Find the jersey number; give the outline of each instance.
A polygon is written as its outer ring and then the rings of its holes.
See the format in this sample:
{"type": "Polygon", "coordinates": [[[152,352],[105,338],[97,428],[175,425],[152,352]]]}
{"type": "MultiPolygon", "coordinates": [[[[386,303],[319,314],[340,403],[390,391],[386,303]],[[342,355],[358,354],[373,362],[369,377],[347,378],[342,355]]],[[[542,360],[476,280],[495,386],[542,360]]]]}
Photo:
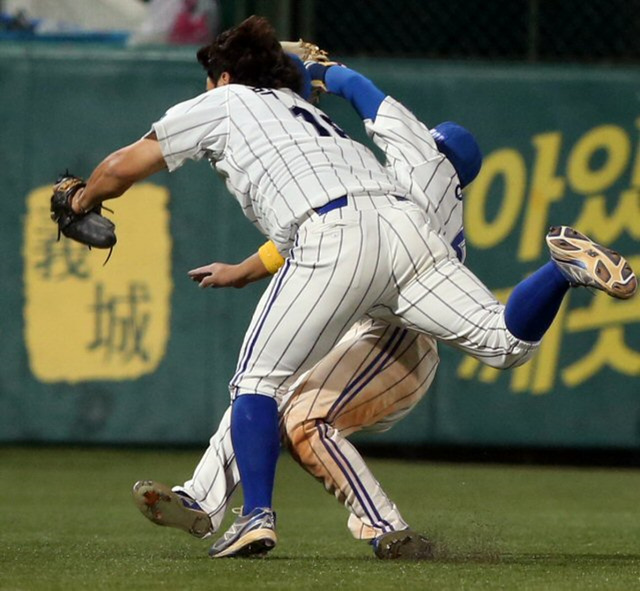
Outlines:
{"type": "Polygon", "coordinates": [[[325,136],[337,135],[343,138],[348,138],[347,134],[326,115],[321,113],[320,117],[321,121],[311,112],[299,106],[290,107],[290,110],[294,116],[302,119],[306,122],[312,125],[320,136],[325,136]]]}

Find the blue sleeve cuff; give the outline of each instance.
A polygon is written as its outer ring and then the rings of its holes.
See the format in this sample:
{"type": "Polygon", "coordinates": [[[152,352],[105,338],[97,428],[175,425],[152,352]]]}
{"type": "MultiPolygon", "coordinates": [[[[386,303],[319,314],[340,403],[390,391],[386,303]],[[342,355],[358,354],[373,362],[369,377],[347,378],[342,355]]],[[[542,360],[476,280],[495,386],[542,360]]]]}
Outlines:
{"type": "Polygon", "coordinates": [[[324,82],[326,73],[329,68],[328,66],[318,63],[307,63],[306,68],[312,80],[319,80],[324,82]]]}

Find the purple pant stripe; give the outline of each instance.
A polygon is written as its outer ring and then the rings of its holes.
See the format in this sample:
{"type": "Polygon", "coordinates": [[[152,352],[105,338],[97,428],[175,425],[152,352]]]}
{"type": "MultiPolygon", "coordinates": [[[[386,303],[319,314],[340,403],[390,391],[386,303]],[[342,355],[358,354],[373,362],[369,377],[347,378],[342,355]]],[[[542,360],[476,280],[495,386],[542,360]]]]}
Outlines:
{"type": "Polygon", "coordinates": [[[374,503],[363,484],[352,469],[347,458],[342,453],[338,446],[328,437],[326,432],[328,427],[323,421],[316,421],[316,426],[322,442],[326,450],[343,473],[372,524],[381,524],[382,528],[392,530],[393,526],[390,523],[383,519],[377,510],[374,503]]]}
{"type": "Polygon", "coordinates": [[[389,360],[393,356],[408,332],[406,329],[396,329],[382,351],[376,357],[372,362],[354,381],[349,384],[329,410],[328,417],[332,419],[360,392],[382,371],[389,360]],[[365,378],[369,371],[372,371],[361,384],[354,390],[357,383],[365,378]],[[395,338],[400,335],[398,339],[394,342],[395,338]]]}
{"type": "Polygon", "coordinates": [[[288,259],[281,271],[271,297],[264,310],[253,334],[250,342],[245,353],[244,357],[239,364],[240,368],[233,377],[232,383],[235,383],[246,370],[254,349],[256,343],[261,332],[270,310],[278,295],[286,274],[290,267],[288,259]]]}

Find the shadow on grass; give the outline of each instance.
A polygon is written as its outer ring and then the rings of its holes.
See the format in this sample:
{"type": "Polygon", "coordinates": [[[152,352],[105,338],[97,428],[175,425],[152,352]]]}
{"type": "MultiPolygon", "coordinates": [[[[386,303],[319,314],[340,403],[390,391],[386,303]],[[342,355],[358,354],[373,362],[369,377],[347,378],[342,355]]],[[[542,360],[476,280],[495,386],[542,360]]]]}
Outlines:
{"type": "Polygon", "coordinates": [[[640,564],[640,554],[621,554],[617,553],[613,554],[583,553],[530,553],[512,554],[504,553],[499,561],[503,564],[519,564],[523,565],[536,564],[545,564],[550,566],[571,565],[610,566],[613,564],[622,565],[640,564]]]}
{"type": "MultiPolygon", "coordinates": [[[[401,559],[386,561],[394,563],[413,563],[422,562],[432,564],[469,564],[502,565],[591,566],[589,567],[620,565],[621,566],[640,565],[640,554],[557,553],[512,553],[483,550],[475,552],[470,552],[452,549],[439,544],[432,559],[422,560],[401,559]]],[[[295,562],[304,561],[325,562],[366,563],[375,562],[381,564],[385,561],[378,560],[372,555],[363,556],[326,554],[322,555],[305,556],[297,555],[270,555],[266,560],[271,561],[286,561],[295,562]]],[[[261,560],[257,558],[250,560],[261,560]]]]}

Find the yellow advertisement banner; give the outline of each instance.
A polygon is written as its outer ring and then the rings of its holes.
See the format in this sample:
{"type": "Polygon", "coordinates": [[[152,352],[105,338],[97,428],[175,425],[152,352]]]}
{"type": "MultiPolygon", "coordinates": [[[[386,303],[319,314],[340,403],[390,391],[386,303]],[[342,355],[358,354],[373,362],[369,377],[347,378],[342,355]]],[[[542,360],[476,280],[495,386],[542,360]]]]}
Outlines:
{"type": "Polygon", "coordinates": [[[27,213],[23,254],[25,300],[24,309],[25,339],[31,371],[42,382],[70,382],[133,379],[154,371],[164,357],[170,330],[171,270],[171,239],[169,229],[168,190],[152,184],[141,184],[130,189],[124,198],[106,203],[115,213],[104,212],[115,222],[118,240],[108,264],[104,264],[108,251],[88,248],[64,237],[57,241],[57,228],[49,217],[51,186],[36,188],[27,197],[27,213]]]}

